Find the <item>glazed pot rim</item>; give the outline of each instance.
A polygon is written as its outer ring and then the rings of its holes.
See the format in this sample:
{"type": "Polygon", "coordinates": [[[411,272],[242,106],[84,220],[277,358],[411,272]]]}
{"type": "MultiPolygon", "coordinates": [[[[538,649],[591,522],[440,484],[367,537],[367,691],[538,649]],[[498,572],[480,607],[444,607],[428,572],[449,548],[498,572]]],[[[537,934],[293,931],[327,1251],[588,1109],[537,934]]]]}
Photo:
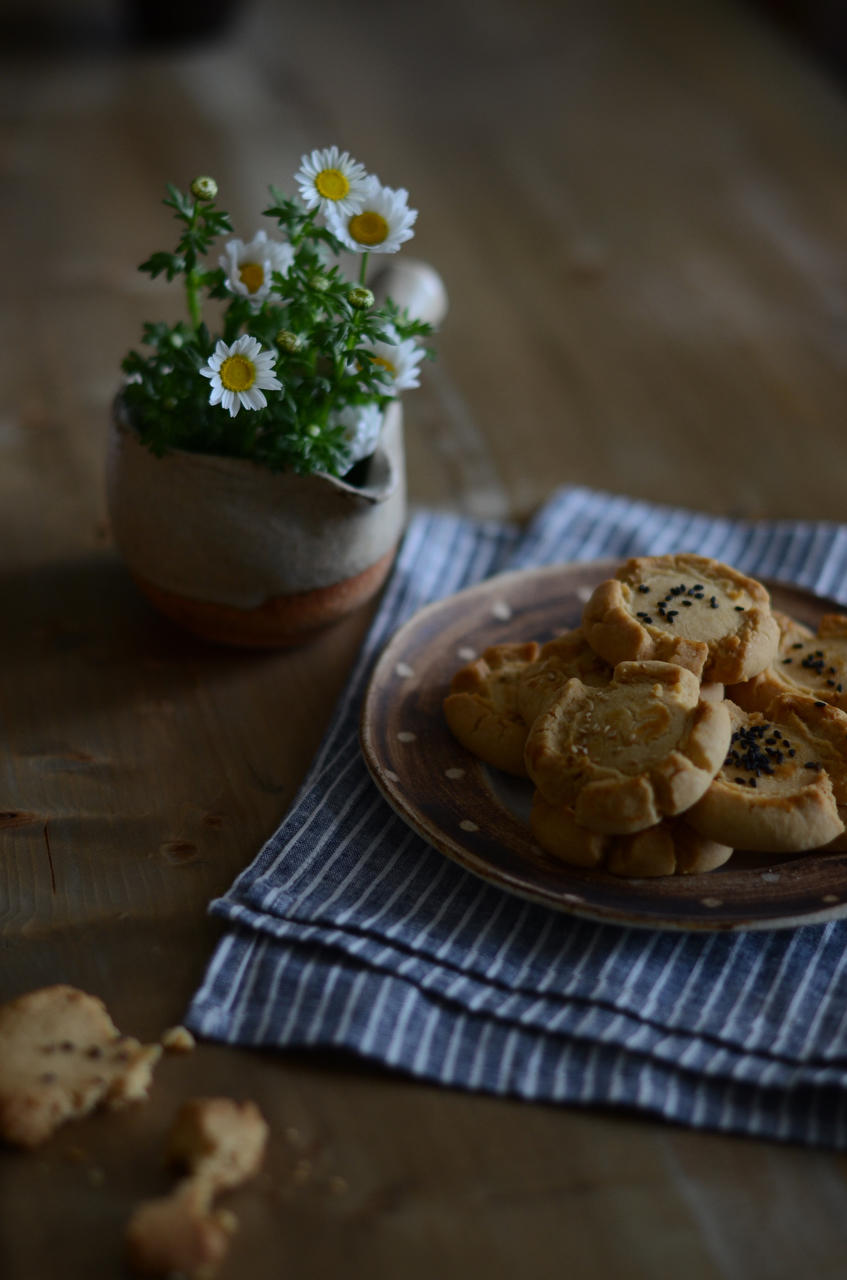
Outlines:
{"type": "MultiPolygon", "coordinates": [[[[302,476],[290,470],[275,471],[251,459],[172,447],[161,455],[150,454],[162,461],[169,457],[182,460],[188,465],[268,476],[284,477],[305,482],[316,481],[330,486],[338,491],[371,503],[380,503],[390,496],[399,481],[397,471],[387,450],[381,442],[368,460],[368,473],[371,482],[366,485],[356,485],[323,471],[316,471],[302,476]]],[[[145,449],[126,403],[121,389],[115,395],[112,403],[111,422],[116,431],[132,438],[145,449]]],[[[399,409],[399,401],[393,400],[384,411],[385,425],[399,409]]]]}

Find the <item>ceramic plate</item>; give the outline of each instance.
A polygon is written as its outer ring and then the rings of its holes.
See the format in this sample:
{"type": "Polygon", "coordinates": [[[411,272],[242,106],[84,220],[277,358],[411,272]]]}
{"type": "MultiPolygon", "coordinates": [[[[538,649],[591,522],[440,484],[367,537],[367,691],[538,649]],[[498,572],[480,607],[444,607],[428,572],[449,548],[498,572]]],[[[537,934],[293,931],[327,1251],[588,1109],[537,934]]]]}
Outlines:
{"type": "MultiPolygon", "coordinates": [[[[452,738],[440,708],[455,670],[492,644],[531,639],[542,642],[579,623],[584,603],[596,583],[609,576],[616,562],[598,561],[502,574],[423,609],[394,635],[376,664],[363,707],[361,738],[364,756],[375,783],[401,817],[436,849],[485,880],[515,894],[579,916],[622,925],[685,930],[733,930],[789,927],[847,915],[847,854],[815,852],[800,855],[735,853],[725,866],[705,875],[626,880],[600,871],[563,866],[540,852],[527,825],[532,785],[486,767],[452,738]]],[[[837,611],[842,607],[790,585],[770,583],[774,607],[814,626],[822,613],[837,611]]]]}

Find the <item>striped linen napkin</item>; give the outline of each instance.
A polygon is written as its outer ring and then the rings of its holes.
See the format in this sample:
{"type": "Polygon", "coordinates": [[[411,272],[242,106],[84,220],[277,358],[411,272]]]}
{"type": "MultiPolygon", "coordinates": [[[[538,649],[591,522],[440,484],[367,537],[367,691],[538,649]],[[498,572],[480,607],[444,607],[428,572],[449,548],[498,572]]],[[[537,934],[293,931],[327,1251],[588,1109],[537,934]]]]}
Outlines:
{"type": "Polygon", "coordinates": [[[435,851],[397,817],[373,785],[358,748],[358,715],[370,668],[394,630],[424,605],[500,571],[576,560],[695,550],[758,576],[795,583],[847,602],[847,527],[820,522],[753,522],[716,518],[572,487],[557,492],[526,529],[425,511],[414,514],[374,623],[314,763],[286,819],[226,895],[210,906],[228,924],[186,1018],[200,1035],[247,1046],[342,1048],[431,1082],[549,1102],[634,1108],[692,1126],[847,1149],[847,919],[793,929],[703,934],[628,928],[575,918],[509,894],[475,877],[435,851]]]}

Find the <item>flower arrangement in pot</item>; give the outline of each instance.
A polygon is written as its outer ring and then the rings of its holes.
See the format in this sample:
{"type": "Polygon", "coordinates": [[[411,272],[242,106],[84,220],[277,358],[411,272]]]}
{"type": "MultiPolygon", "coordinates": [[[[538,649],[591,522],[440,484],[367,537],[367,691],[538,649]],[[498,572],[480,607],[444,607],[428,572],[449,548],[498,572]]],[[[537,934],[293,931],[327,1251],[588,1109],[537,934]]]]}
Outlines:
{"type": "Polygon", "coordinates": [[[439,277],[422,263],[409,263],[405,272],[389,271],[381,302],[366,281],[371,254],[395,254],[412,236],[417,215],[405,190],[385,186],[346,153],[334,147],[303,156],[296,178],[298,194],[292,199],[273,187],[265,215],[276,223],[272,235],[261,229],[249,241],[233,238],[230,216],[217,206],[217,184],[209,177],[196,178],[186,193],[170,185],[164,203],[172,209],[181,234],[173,252],[156,252],[139,268],[152,276],[183,282],[187,319],[144,324],[143,351],[131,350],[123,361],[124,383],[114,405],[107,473],[109,512],[116,543],[139,586],[161,611],[197,634],[229,644],[272,645],[294,643],[364,602],[378,590],[389,570],[406,515],[400,393],[419,385],[421,363],[431,353],[425,341],[447,305],[439,277]],[[341,258],[358,254],[359,271],[351,280],[341,269],[341,258]]]}

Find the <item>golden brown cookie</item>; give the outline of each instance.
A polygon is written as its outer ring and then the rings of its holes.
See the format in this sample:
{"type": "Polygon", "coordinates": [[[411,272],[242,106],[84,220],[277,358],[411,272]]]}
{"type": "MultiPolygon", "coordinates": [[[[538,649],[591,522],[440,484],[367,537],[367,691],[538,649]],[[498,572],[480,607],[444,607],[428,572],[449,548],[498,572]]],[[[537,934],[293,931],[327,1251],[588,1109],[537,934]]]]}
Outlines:
{"type": "Polygon", "coordinates": [[[627,877],[653,877],[705,873],[722,865],[732,856],[732,847],[709,840],[693,830],[683,818],[665,819],[658,824],[629,835],[608,835],[590,831],[576,823],[572,807],[551,805],[536,790],[530,814],[530,826],[539,846],[546,852],[566,864],[584,867],[604,868],[612,874],[627,877]]]}
{"type": "Polygon", "coordinates": [[[453,678],[450,692],[444,700],[444,713],[451,731],[460,743],[485,762],[512,774],[525,777],[524,752],[527,727],[518,705],[520,681],[527,667],[539,654],[539,644],[531,641],[525,643],[505,644],[488,647],[480,657],[459,670],[453,678]]]}
{"type": "Polygon", "coordinates": [[[121,1036],[101,1000],[67,985],[56,985],[27,993],[0,1008],[0,1139],[29,1148],[45,1140],[64,1121],[86,1115],[100,1105],[115,1108],[147,1098],[153,1069],[163,1049],[158,1045],[142,1045],[137,1039],[121,1036]]]}
{"type": "Polygon", "coordinates": [[[829,614],[821,618],[817,632],[778,611],[775,615],[780,633],[778,653],[768,667],[758,675],[727,690],[727,696],[747,710],[756,710],[767,713],[771,700],[783,693],[796,694],[826,702],[847,713],[847,615],[829,614]]]}
{"type": "MultiPolygon", "coordinates": [[[[825,739],[828,743],[831,730],[822,721],[810,724],[798,712],[804,701],[796,699],[780,708],[773,718],[726,703],[733,724],[731,746],[721,770],[701,800],[686,815],[688,823],[703,835],[741,849],[775,852],[796,852],[824,846],[844,831],[831,781],[821,758],[825,739]]],[[[811,708],[818,715],[822,708],[811,708]]]]}
{"type": "Polygon", "coordinates": [[[585,685],[600,686],[608,683],[612,675],[612,668],[600,658],[587,642],[581,628],[576,628],[544,644],[533,662],[528,664],[518,679],[517,707],[528,727],[571,678],[579,678],[585,685]]]}
{"type": "Polygon", "coordinates": [[[727,684],[749,679],[767,667],[776,652],[779,631],[770,609],[770,595],[761,583],[718,561],[691,554],[631,558],[618,571],[616,576],[599,584],[585,606],[582,625],[588,642],[602,658],[613,665],[626,660],[661,660],[677,663],[709,681],[727,684]]]}
{"type": "MultiPolygon", "coordinates": [[[[771,701],[767,715],[778,727],[793,730],[805,738],[812,758],[822,764],[829,777],[841,821],[847,826],[847,713],[822,701],[795,694],[781,694],[771,701]]],[[[847,849],[847,829],[826,846],[831,849],[847,849]]]]}
{"type": "Polygon", "coordinates": [[[208,1280],[224,1257],[238,1222],[230,1211],[213,1208],[214,1195],[233,1188],[256,1175],[261,1165],[268,1134],[268,1126],[253,1102],[238,1103],[228,1098],[189,1099],[180,1109],[169,1141],[168,1160],[189,1172],[168,1196],[145,1202],[135,1209],[126,1230],[129,1266],[139,1275],[178,1275],[197,1280],[208,1280]]]}
{"type": "Polygon", "coordinates": [[[724,703],[702,697],[700,682],[692,672],[669,662],[620,662],[606,687],[590,687],[573,678],[534,723],[528,735],[525,754],[527,772],[545,799],[553,805],[572,804],[577,823],[594,831],[614,834],[631,833],[659,823],[662,817],[682,813],[703,795],[724,759],[729,744],[730,722],[724,703]]]}

